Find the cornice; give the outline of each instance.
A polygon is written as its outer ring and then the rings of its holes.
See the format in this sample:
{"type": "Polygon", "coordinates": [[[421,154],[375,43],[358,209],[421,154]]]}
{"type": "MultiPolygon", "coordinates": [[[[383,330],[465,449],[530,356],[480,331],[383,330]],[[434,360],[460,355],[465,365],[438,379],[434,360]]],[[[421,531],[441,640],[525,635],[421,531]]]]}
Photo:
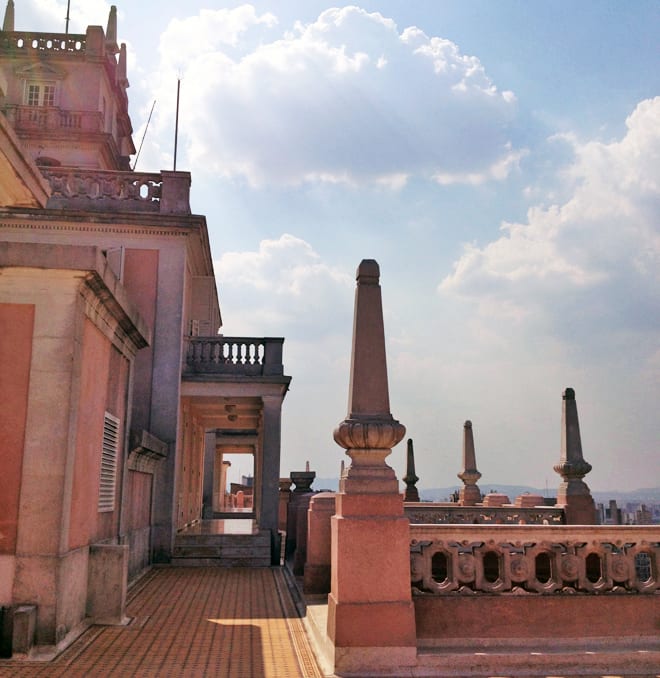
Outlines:
{"type": "Polygon", "coordinates": [[[125,212],[114,214],[107,212],[78,212],[54,210],[44,210],[32,211],[11,208],[6,210],[0,210],[0,229],[19,229],[68,232],[100,232],[172,237],[186,237],[197,232],[205,226],[205,217],[196,215],[164,215],[152,212],[138,213],[125,212]]]}

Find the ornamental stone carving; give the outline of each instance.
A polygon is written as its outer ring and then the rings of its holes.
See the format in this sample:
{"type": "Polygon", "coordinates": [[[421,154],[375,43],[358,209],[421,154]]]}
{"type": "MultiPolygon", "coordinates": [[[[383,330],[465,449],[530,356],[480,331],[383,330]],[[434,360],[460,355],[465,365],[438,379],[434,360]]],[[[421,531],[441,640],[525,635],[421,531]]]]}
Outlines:
{"type": "Polygon", "coordinates": [[[406,430],[404,426],[394,419],[389,421],[377,420],[370,421],[363,419],[346,419],[335,428],[333,435],[335,442],[345,449],[378,450],[387,450],[388,455],[390,450],[403,439],[406,430]]]}

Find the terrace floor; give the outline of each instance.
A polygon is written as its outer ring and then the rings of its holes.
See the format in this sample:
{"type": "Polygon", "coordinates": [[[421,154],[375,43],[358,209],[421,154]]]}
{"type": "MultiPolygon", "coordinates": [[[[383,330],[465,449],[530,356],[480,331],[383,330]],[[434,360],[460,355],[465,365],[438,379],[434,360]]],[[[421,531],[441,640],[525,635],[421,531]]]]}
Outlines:
{"type": "Polygon", "coordinates": [[[130,591],[127,613],[131,621],[126,627],[109,627],[93,626],[55,660],[47,662],[0,660],[0,677],[18,677],[79,678],[122,676],[193,678],[207,676],[221,676],[225,678],[320,678],[320,674],[301,619],[297,614],[281,568],[190,568],[168,567],[151,569],[130,591]]]}

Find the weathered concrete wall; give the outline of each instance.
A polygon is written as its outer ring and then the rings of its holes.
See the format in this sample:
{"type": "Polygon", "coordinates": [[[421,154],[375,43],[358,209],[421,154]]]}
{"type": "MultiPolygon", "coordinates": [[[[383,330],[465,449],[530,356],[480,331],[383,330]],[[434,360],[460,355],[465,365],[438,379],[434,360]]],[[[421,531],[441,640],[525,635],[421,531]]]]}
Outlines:
{"type": "Polygon", "coordinates": [[[87,614],[98,624],[120,625],[126,620],[124,614],[127,590],[128,552],[128,545],[95,544],[90,547],[87,595],[87,614]]]}
{"type": "Polygon", "coordinates": [[[126,519],[126,536],[129,547],[128,576],[129,580],[133,578],[150,564],[151,527],[150,529],[153,478],[152,474],[133,471],[128,471],[127,493],[123,503],[127,512],[126,519]]]}

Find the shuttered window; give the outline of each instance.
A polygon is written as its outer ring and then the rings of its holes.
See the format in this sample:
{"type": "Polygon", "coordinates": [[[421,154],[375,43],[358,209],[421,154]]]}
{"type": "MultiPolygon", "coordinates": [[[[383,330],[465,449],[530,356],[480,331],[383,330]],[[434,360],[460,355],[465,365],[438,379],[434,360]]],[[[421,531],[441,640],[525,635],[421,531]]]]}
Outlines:
{"type": "Polygon", "coordinates": [[[98,508],[99,512],[114,511],[115,507],[117,464],[119,445],[119,419],[105,411],[104,422],[101,466],[98,508]]]}

